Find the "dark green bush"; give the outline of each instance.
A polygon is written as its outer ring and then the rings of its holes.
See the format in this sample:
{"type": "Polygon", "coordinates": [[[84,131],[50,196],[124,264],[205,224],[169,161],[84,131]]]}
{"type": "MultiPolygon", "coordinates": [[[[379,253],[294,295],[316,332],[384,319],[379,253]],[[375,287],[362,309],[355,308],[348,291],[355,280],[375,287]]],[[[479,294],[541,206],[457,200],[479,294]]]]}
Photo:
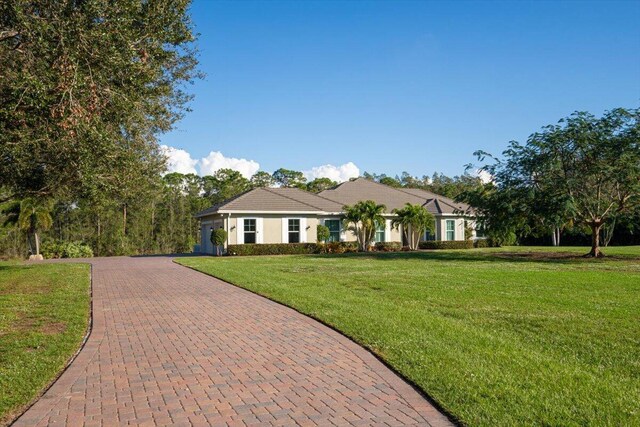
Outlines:
{"type": "Polygon", "coordinates": [[[491,247],[511,246],[517,243],[517,236],[513,231],[503,232],[491,232],[491,231],[487,233],[488,242],[491,247]]]}
{"type": "Polygon", "coordinates": [[[356,252],[358,251],[358,246],[357,242],[330,242],[323,246],[326,253],[338,254],[356,252]]]}
{"type": "Polygon", "coordinates": [[[328,227],[324,225],[320,224],[317,227],[317,241],[320,242],[325,242],[329,239],[330,235],[330,231],[328,227]]]}
{"type": "Polygon", "coordinates": [[[41,246],[41,253],[45,259],[66,258],[89,258],[94,256],[93,251],[91,247],[85,243],[77,242],[46,241],[41,246]]]}
{"type": "Polygon", "coordinates": [[[313,254],[321,252],[321,245],[314,243],[283,243],[279,244],[249,244],[229,245],[227,251],[228,255],[238,255],[242,256],[255,255],[274,255],[297,254],[313,254]]]}
{"type": "Polygon", "coordinates": [[[218,246],[223,246],[226,242],[227,237],[227,233],[225,229],[220,228],[218,229],[214,229],[211,234],[210,239],[213,245],[218,246]]]}
{"type": "Polygon", "coordinates": [[[396,252],[401,250],[403,245],[399,242],[379,242],[375,243],[374,248],[376,251],[385,252],[396,252]]]}
{"type": "Polygon", "coordinates": [[[485,248],[490,247],[490,243],[488,239],[479,239],[475,241],[474,242],[474,247],[477,248],[485,248]]]}
{"type": "Polygon", "coordinates": [[[422,249],[470,249],[474,247],[473,241],[469,240],[465,240],[463,241],[424,241],[419,243],[419,248],[422,249]]]}

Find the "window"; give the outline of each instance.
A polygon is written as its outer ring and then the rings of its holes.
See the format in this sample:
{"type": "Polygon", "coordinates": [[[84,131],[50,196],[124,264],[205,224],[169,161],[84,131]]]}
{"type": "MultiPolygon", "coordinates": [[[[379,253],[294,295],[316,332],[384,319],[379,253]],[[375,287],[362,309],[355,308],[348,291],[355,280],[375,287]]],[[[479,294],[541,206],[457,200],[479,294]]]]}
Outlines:
{"type": "Polygon", "coordinates": [[[299,243],[300,241],[300,220],[298,219],[289,219],[288,222],[288,242],[291,243],[299,243]]]}
{"type": "Polygon", "coordinates": [[[385,242],[385,224],[384,222],[376,225],[376,230],[374,240],[374,242],[385,242]]]}
{"type": "Polygon", "coordinates": [[[256,220],[254,219],[244,219],[244,243],[256,243],[256,220]]]}
{"type": "Polygon", "coordinates": [[[326,227],[328,227],[330,234],[328,241],[329,242],[339,242],[340,240],[340,231],[341,226],[340,224],[340,220],[334,219],[330,220],[325,220],[324,223],[326,227]]]}
{"type": "Polygon", "coordinates": [[[425,241],[430,241],[435,240],[435,236],[431,234],[432,233],[428,230],[426,230],[423,236],[422,240],[425,241]]]}
{"type": "Polygon", "coordinates": [[[455,220],[446,220],[446,240],[455,240],[455,220]]]}

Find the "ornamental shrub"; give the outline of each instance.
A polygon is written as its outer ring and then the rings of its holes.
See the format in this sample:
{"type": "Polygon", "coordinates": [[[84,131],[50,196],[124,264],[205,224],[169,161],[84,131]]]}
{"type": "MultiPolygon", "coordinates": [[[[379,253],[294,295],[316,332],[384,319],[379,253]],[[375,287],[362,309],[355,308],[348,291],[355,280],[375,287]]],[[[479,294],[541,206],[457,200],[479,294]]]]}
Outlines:
{"type": "Polygon", "coordinates": [[[401,250],[403,245],[399,242],[377,242],[374,246],[375,251],[386,252],[396,252],[401,250]]]}
{"type": "Polygon", "coordinates": [[[217,229],[213,229],[211,233],[210,240],[214,246],[216,251],[216,255],[221,255],[221,249],[219,248],[224,247],[227,240],[227,231],[222,228],[217,229]]]}
{"type": "Polygon", "coordinates": [[[328,227],[324,225],[320,224],[317,227],[317,241],[320,242],[325,242],[329,239],[330,235],[330,231],[328,227]]]}
{"type": "Polygon", "coordinates": [[[465,240],[463,241],[426,241],[420,242],[419,247],[421,249],[470,249],[474,247],[474,242],[470,240],[465,240]]]}
{"type": "Polygon", "coordinates": [[[474,242],[474,247],[477,248],[485,248],[490,247],[488,239],[479,239],[475,241],[474,242]]]}
{"type": "Polygon", "coordinates": [[[356,252],[358,251],[358,242],[330,242],[326,244],[326,253],[337,254],[356,252]]]}

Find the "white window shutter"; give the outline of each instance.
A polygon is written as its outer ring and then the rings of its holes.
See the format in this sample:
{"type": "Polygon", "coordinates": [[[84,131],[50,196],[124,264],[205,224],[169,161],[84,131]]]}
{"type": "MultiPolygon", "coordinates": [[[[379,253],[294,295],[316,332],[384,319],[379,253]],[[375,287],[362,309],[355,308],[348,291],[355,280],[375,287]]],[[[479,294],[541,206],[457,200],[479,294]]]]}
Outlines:
{"type": "Polygon", "coordinates": [[[288,243],[288,218],[282,218],[282,243],[288,243]]]}
{"type": "Polygon", "coordinates": [[[386,219],[385,222],[385,242],[390,242],[391,240],[391,221],[390,219],[386,219]]]}
{"type": "Polygon", "coordinates": [[[236,220],[237,244],[244,244],[244,219],[242,218],[237,218],[236,220]]]}
{"type": "Polygon", "coordinates": [[[256,219],[256,243],[260,244],[264,243],[263,238],[264,233],[263,232],[263,219],[264,218],[260,217],[256,219]]]}
{"type": "Polygon", "coordinates": [[[307,241],[307,218],[300,218],[300,242],[302,243],[306,243],[307,241]]]}

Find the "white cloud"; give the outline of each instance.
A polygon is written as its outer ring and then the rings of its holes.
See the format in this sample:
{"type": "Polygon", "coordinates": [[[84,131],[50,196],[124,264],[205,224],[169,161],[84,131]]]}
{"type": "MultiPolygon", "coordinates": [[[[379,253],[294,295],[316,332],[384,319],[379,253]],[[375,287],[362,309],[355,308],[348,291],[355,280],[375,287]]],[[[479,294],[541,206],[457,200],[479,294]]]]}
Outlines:
{"type": "Polygon", "coordinates": [[[167,158],[167,173],[176,172],[184,174],[193,173],[197,173],[195,168],[198,162],[198,160],[193,159],[187,151],[164,145],[161,145],[161,149],[167,158]]]}
{"type": "Polygon", "coordinates": [[[351,178],[360,177],[360,170],[352,161],[339,166],[335,166],[330,164],[314,167],[310,170],[302,172],[309,181],[318,178],[325,177],[337,182],[342,182],[347,181],[351,178]]]}
{"type": "Polygon", "coordinates": [[[249,178],[259,170],[259,163],[255,161],[251,160],[226,157],[219,151],[211,151],[209,155],[199,160],[198,161],[200,171],[200,175],[211,175],[219,169],[226,168],[235,170],[241,173],[244,177],[249,178]]]}
{"type": "MultiPolygon", "coordinates": [[[[224,168],[232,169],[241,173],[244,177],[249,178],[260,169],[259,163],[253,160],[241,158],[226,157],[219,151],[212,151],[205,157],[198,159],[194,159],[188,151],[172,147],[162,144],[161,149],[168,159],[167,164],[167,172],[192,173],[197,173],[201,176],[214,174],[218,170],[224,168]]],[[[352,161],[339,166],[328,164],[315,167],[303,172],[308,181],[316,178],[325,177],[338,182],[342,182],[347,181],[351,178],[360,176],[360,170],[352,161]]]]}
{"type": "Polygon", "coordinates": [[[207,156],[200,159],[195,159],[185,150],[163,145],[161,145],[161,150],[167,157],[167,173],[176,172],[185,174],[190,173],[198,173],[202,176],[207,175],[211,175],[220,169],[227,168],[235,170],[239,172],[247,178],[250,178],[253,174],[259,170],[259,164],[255,161],[251,160],[226,157],[219,151],[212,151],[207,156]]]}
{"type": "Polygon", "coordinates": [[[478,169],[477,171],[476,169],[476,174],[480,179],[485,184],[490,182],[493,181],[493,177],[490,173],[485,170],[482,170],[478,169]]]}

